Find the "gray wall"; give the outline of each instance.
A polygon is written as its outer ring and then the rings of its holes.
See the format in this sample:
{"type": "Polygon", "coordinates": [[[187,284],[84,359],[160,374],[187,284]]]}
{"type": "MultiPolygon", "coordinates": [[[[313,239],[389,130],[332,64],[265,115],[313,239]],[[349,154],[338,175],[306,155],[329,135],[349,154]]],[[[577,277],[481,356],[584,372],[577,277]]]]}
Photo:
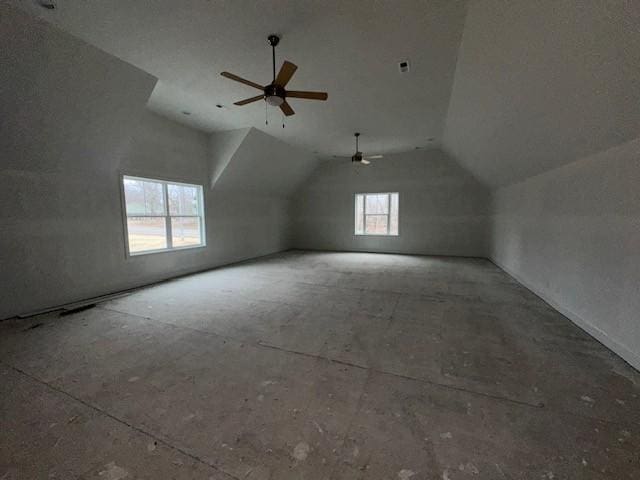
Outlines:
{"type": "Polygon", "coordinates": [[[205,189],[207,247],[126,258],[119,177],[122,173],[211,185],[208,136],[146,111],[146,103],[155,83],[155,78],[91,46],[3,5],[0,17],[0,105],[2,113],[0,120],[0,319],[145,284],[181,274],[286,249],[289,245],[289,206],[286,198],[205,189]]]}
{"type": "Polygon", "coordinates": [[[640,83],[637,78],[640,65],[640,3],[636,0],[473,0],[469,4],[445,128],[444,146],[464,168],[493,189],[491,259],[631,363],[640,369],[640,263],[638,135],[640,131],[640,83]]]}
{"type": "Polygon", "coordinates": [[[386,156],[369,166],[352,164],[349,159],[325,160],[294,197],[294,247],[308,249],[361,251],[470,256],[486,256],[488,251],[488,191],[464,171],[442,151],[435,149],[386,156]],[[399,237],[354,236],[354,194],[360,192],[399,192],[399,237]]]}
{"type": "MultiPolygon", "coordinates": [[[[203,248],[138,256],[125,259],[113,272],[114,276],[124,275],[139,285],[185,273],[196,271],[287,249],[290,243],[289,227],[290,223],[288,202],[285,197],[264,194],[260,192],[238,192],[232,189],[224,191],[209,188],[211,181],[211,156],[216,139],[149,112],[144,112],[143,119],[131,142],[131,147],[121,162],[120,173],[153,178],[163,178],[204,185],[207,246],[203,248]]],[[[121,218],[120,204],[118,205],[116,215],[121,218]]]]}
{"type": "Polygon", "coordinates": [[[214,190],[233,192],[237,194],[288,197],[308,178],[318,165],[318,161],[313,155],[286,143],[253,127],[248,129],[214,133],[211,137],[212,145],[212,174],[214,190]],[[229,147],[233,148],[233,153],[229,155],[229,147]],[[216,147],[217,142],[221,144],[221,148],[216,147]]]}
{"type": "Polygon", "coordinates": [[[640,370],[640,138],[609,150],[530,178],[522,182],[496,190],[493,195],[492,260],[640,370]]]}

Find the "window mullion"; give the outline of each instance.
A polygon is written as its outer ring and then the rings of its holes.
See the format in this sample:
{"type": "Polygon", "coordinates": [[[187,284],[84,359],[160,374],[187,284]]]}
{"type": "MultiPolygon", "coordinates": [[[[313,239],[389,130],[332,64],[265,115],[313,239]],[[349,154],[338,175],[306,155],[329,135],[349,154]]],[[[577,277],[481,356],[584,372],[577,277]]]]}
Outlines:
{"type": "Polygon", "coordinates": [[[369,195],[365,194],[363,200],[364,204],[363,205],[363,210],[364,214],[363,219],[363,233],[367,234],[367,215],[368,217],[367,210],[367,200],[369,195]]]}
{"type": "Polygon", "coordinates": [[[165,202],[165,214],[166,236],[167,248],[173,248],[172,229],[170,212],[169,207],[168,188],[166,183],[163,183],[163,191],[165,202]]]}
{"type": "Polygon", "coordinates": [[[387,194],[387,206],[386,225],[386,235],[389,235],[390,229],[390,221],[391,205],[391,201],[390,194],[387,194]]]}
{"type": "Polygon", "coordinates": [[[203,193],[200,189],[198,192],[198,212],[200,236],[200,243],[203,244],[206,242],[205,233],[204,228],[205,230],[204,219],[204,197],[203,193]]]}

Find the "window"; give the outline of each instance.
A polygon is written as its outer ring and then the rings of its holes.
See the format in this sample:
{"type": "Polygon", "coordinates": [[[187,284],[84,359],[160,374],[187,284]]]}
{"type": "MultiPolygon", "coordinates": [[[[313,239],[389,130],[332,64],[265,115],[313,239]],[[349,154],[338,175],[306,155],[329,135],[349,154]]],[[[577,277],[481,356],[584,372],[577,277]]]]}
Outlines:
{"type": "Polygon", "coordinates": [[[131,255],[196,247],[205,245],[203,186],[124,176],[123,183],[126,212],[126,223],[128,251],[131,255]]]}
{"type": "Polygon", "coordinates": [[[365,193],[355,195],[355,235],[387,235],[398,236],[399,203],[399,193],[365,193]]]}

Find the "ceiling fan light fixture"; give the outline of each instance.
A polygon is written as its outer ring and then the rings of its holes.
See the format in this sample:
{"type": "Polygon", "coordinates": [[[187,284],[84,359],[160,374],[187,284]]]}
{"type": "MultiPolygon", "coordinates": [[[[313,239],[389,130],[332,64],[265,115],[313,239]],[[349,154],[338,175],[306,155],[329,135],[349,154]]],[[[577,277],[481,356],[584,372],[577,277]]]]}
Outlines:
{"type": "Polygon", "coordinates": [[[278,107],[284,103],[284,98],[276,95],[272,95],[270,96],[266,96],[266,100],[269,105],[278,107]]]}

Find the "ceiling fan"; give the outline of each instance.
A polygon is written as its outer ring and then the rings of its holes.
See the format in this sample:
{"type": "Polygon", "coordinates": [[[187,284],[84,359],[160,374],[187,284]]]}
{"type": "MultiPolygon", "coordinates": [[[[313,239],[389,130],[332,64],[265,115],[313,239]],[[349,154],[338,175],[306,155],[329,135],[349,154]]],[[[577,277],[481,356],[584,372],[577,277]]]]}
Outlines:
{"type": "Polygon", "coordinates": [[[352,162],[360,163],[364,165],[369,165],[371,159],[376,159],[383,158],[383,155],[375,155],[363,156],[363,153],[359,151],[359,145],[358,141],[359,139],[360,133],[355,133],[356,146],[356,150],[355,154],[351,158],[352,162]]]}
{"type": "Polygon", "coordinates": [[[263,92],[259,95],[233,103],[236,105],[243,106],[263,99],[269,104],[273,106],[278,106],[287,117],[296,113],[287,102],[287,98],[295,98],[317,100],[327,100],[328,96],[326,92],[295,91],[289,90],[285,90],[285,87],[292,77],[298,67],[290,62],[284,61],[277,76],[275,68],[275,48],[281,39],[275,35],[269,35],[268,41],[272,48],[273,72],[273,79],[271,83],[263,87],[257,83],[247,80],[226,71],[221,73],[222,76],[258,89],[263,92]]]}

